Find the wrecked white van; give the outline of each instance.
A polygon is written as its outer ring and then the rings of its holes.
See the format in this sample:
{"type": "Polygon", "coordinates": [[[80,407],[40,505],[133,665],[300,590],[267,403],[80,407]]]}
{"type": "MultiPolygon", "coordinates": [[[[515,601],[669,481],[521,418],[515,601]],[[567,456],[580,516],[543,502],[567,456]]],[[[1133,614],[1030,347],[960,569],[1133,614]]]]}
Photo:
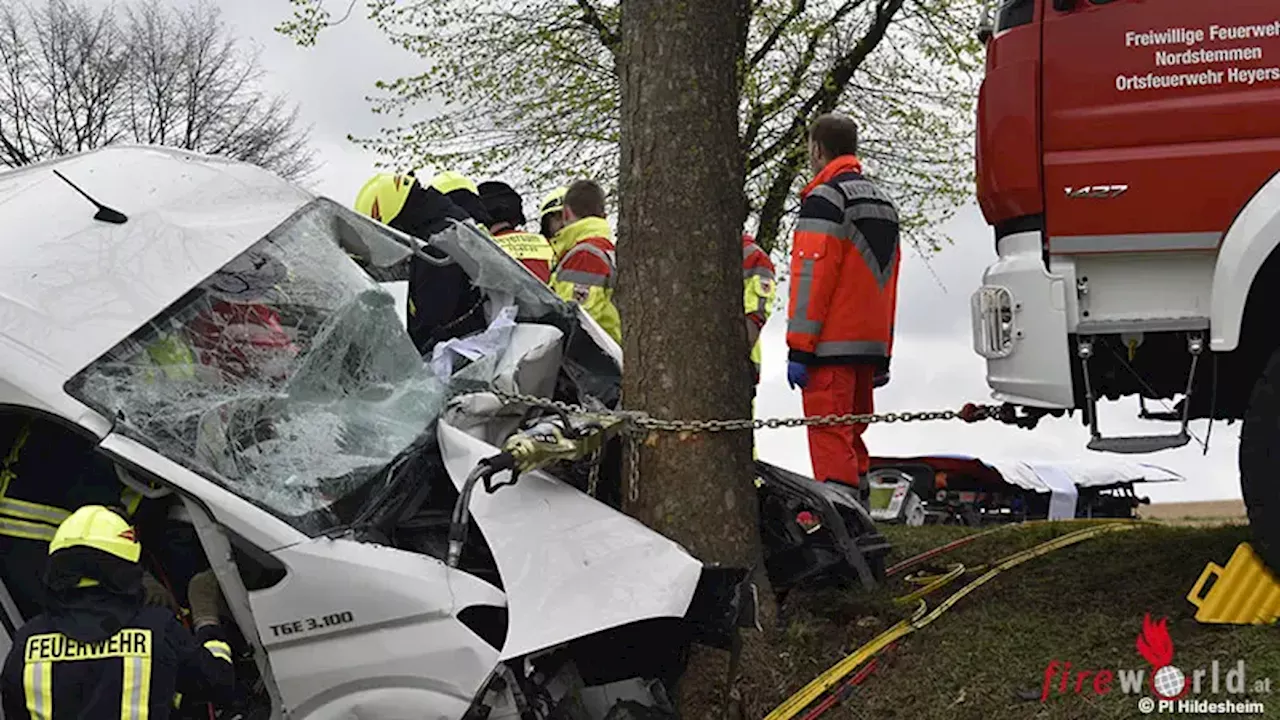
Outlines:
{"type": "MultiPolygon", "coordinates": [[[[466,477],[520,427],[522,409],[503,408],[491,387],[605,406],[616,405],[620,362],[618,347],[574,306],[563,303],[474,228],[457,222],[429,241],[434,262],[456,262],[484,293],[489,329],[449,362],[424,362],[371,269],[396,267],[425,245],[255,167],[165,148],[114,147],[0,173],[0,413],[9,418],[42,417],[67,427],[69,442],[89,442],[117,466],[120,480],[166,510],[168,520],[194,529],[205,561],[215,569],[240,636],[238,671],[246,679],[244,703],[226,716],[331,719],[591,718],[672,717],[669,695],[689,641],[712,642],[743,622],[739,570],[707,568],[677,545],[553,474],[533,471],[498,492],[476,492],[469,503],[472,531],[457,563],[446,563],[451,515],[466,477]]],[[[857,508],[803,487],[805,481],[768,468],[766,481],[780,487],[763,505],[772,508],[770,572],[785,586],[832,572],[873,582],[887,547],[857,508]],[[793,518],[816,503],[827,520],[827,541],[809,514],[802,530],[793,518]]],[[[7,593],[0,591],[2,650],[22,617],[7,593]]]]}

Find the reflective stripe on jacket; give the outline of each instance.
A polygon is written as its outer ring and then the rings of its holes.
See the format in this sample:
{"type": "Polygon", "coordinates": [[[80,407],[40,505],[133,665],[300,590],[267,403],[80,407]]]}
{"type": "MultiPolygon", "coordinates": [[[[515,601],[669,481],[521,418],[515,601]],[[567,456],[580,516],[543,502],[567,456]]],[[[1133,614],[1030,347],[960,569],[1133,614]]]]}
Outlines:
{"type": "Polygon", "coordinates": [[[56,433],[72,433],[48,421],[27,419],[18,429],[0,465],[0,535],[44,542],[51,541],[58,526],[75,509],[88,503],[121,504],[131,516],[136,511],[142,499],[141,493],[121,484],[115,474],[107,476],[108,466],[114,471],[114,464],[86,445],[82,453],[71,452],[59,443],[45,442],[56,433]],[[34,458],[28,457],[29,462],[23,463],[23,452],[31,442],[39,442],[34,458]],[[32,492],[37,500],[56,500],[60,505],[11,497],[15,491],[22,496],[32,492]]]}
{"type": "MultiPolygon", "coordinates": [[[[772,303],[776,294],[775,268],[769,256],[749,236],[743,236],[744,311],[747,321],[753,325],[757,333],[762,330],[772,310],[772,303]]],[[[750,352],[750,357],[758,379],[762,354],[760,338],[758,334],[750,352]]]]}
{"type": "Polygon", "coordinates": [[[202,627],[193,636],[168,609],[144,606],[119,632],[87,642],[77,641],[60,630],[60,619],[41,613],[18,630],[0,673],[0,698],[6,719],[93,718],[107,720],[163,720],[171,715],[175,694],[222,704],[235,699],[235,674],[230,649],[219,626],[202,627]]]}
{"type": "Polygon", "coordinates": [[[551,287],[561,299],[579,304],[616,341],[621,343],[620,317],[612,300],[615,280],[615,246],[609,237],[610,232],[606,219],[589,217],[580,219],[565,227],[556,237],[569,247],[557,265],[551,277],[551,287]]]}
{"type": "Polygon", "coordinates": [[[549,282],[554,255],[550,242],[541,235],[513,230],[505,230],[492,234],[493,239],[507,253],[530,269],[537,277],[545,283],[549,282]]]}
{"type": "Polygon", "coordinates": [[[790,296],[787,339],[790,359],[807,364],[844,364],[867,363],[886,368],[891,353],[899,264],[899,218],[895,205],[885,192],[861,174],[861,164],[855,156],[842,156],[829,163],[801,193],[802,203],[792,246],[790,296]]]}

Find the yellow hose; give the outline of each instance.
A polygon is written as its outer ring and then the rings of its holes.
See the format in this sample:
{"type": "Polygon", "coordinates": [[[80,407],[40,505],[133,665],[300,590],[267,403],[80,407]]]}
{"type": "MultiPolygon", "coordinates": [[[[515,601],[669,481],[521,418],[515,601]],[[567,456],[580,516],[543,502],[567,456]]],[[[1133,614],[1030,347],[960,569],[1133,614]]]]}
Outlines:
{"type": "Polygon", "coordinates": [[[922,599],[926,596],[947,585],[967,572],[971,572],[962,564],[954,564],[947,573],[930,576],[911,576],[906,578],[906,582],[917,583],[923,586],[909,594],[894,599],[894,604],[905,605],[922,599]]]}
{"type": "MultiPolygon", "coordinates": [[[[785,701],[766,716],[765,720],[790,720],[863,664],[893,642],[933,622],[960,600],[1004,571],[1035,558],[1107,533],[1134,529],[1148,523],[1124,520],[1120,522],[1107,522],[1063,535],[1007,557],[996,563],[982,575],[951,595],[934,609],[926,613],[926,604],[922,599],[911,618],[901,621],[830,668],[785,701]]],[[[964,572],[963,566],[954,566],[951,571],[939,577],[946,578],[945,583],[938,580],[913,594],[922,596],[936,588],[953,580],[964,572]]],[[[910,595],[900,599],[906,602],[910,595]]]]}

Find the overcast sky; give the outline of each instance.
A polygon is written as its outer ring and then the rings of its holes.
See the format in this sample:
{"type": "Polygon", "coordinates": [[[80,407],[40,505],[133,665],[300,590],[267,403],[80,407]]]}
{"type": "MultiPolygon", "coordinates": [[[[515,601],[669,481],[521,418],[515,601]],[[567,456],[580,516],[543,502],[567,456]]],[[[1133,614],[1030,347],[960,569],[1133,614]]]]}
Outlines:
{"type": "MultiPolygon", "coordinates": [[[[421,61],[390,45],[362,15],[362,0],[349,21],[322,34],[317,47],[300,49],[270,29],[290,12],[287,0],[219,0],[228,21],[260,47],[271,88],[288,94],[299,104],[305,121],[313,125],[313,140],[324,164],[314,180],[314,189],[348,205],[377,160],[346,141],[347,134],[372,135],[380,126],[364,99],[377,79],[389,79],[412,71],[421,61]]],[[[933,275],[918,256],[909,253],[903,263],[892,384],[877,392],[876,403],[880,411],[958,408],[966,402],[983,402],[988,396],[983,361],[970,349],[969,297],[994,255],[992,237],[976,207],[965,208],[948,228],[956,242],[932,260],[933,275]]],[[[1045,419],[1034,432],[991,423],[969,426],[953,423],[876,426],[868,431],[867,440],[876,455],[955,453],[1018,460],[1107,459],[1083,449],[1089,435],[1077,415],[1075,419],[1045,419]]],[[[1197,444],[1148,457],[1121,458],[1151,462],[1183,473],[1187,482],[1149,487],[1145,493],[1157,501],[1239,498],[1236,456],[1239,426],[1216,423],[1207,457],[1197,444]]],[[[800,395],[787,387],[785,379],[784,315],[779,314],[766,326],[763,377],[757,412],[762,417],[801,415],[800,395]]],[[[762,431],[758,439],[762,459],[808,473],[808,453],[804,430],[762,431]]],[[[1137,400],[1105,406],[1099,417],[1106,434],[1169,433],[1171,426],[1137,421],[1137,400]]],[[[346,0],[328,0],[331,11],[340,16],[346,0]]],[[[1205,437],[1205,422],[1192,426],[1197,437],[1205,437]]]]}

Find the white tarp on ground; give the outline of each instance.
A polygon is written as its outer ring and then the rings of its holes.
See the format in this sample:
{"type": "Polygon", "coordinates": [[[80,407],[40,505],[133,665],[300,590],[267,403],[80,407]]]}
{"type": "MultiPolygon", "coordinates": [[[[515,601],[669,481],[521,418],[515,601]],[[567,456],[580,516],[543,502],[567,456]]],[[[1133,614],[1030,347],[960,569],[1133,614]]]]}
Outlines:
{"type": "Polygon", "coordinates": [[[1126,482],[1185,482],[1185,477],[1166,468],[1153,464],[1137,462],[1064,461],[1044,462],[982,459],[965,455],[931,455],[935,457],[978,461],[995,470],[1010,484],[1038,493],[1051,493],[1049,519],[1074,518],[1079,488],[1104,487],[1126,482]]]}
{"type": "Polygon", "coordinates": [[[983,459],[978,460],[998,471],[1006,481],[1025,489],[1043,493],[1052,489],[1053,485],[1036,470],[1052,468],[1067,476],[1075,486],[1082,488],[1107,486],[1125,482],[1183,482],[1186,478],[1169,469],[1148,463],[1130,462],[1088,462],[1074,461],[1032,462],[983,459]]]}

